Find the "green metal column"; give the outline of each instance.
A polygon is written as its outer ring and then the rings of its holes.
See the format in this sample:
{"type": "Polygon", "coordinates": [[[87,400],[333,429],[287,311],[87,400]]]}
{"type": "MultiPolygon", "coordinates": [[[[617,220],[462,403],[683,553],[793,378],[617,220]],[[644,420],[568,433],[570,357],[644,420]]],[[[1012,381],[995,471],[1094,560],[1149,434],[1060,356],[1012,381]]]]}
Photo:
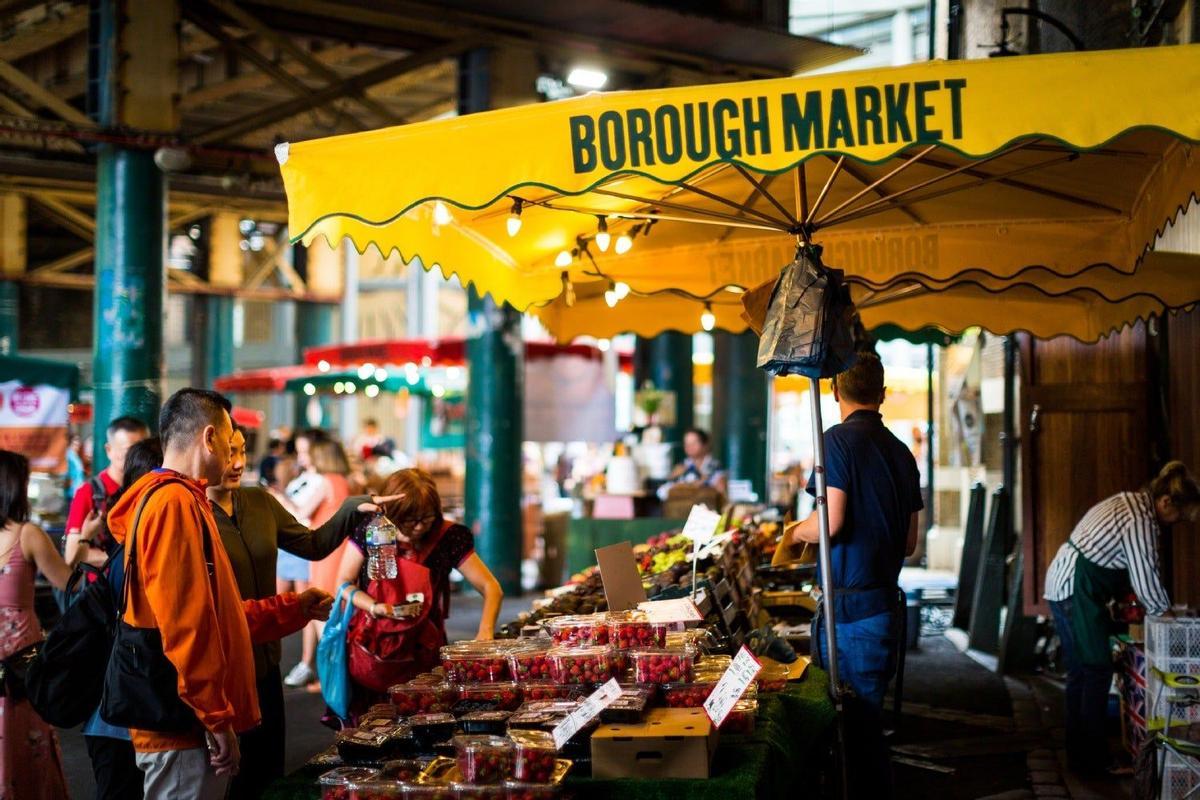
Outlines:
{"type": "MultiPolygon", "coordinates": [[[[296,307],[296,335],[297,357],[301,358],[304,350],[310,347],[329,344],[334,341],[333,335],[334,331],[333,306],[329,304],[306,302],[297,302],[296,307]]],[[[296,416],[298,429],[309,427],[306,413],[310,398],[302,394],[297,395],[296,416]]],[[[328,428],[332,425],[331,400],[326,396],[318,395],[322,413],[319,428],[328,428]]]]}
{"type": "Polygon", "coordinates": [[[719,331],[713,333],[714,360],[713,371],[713,435],[716,455],[726,468],[730,479],[750,480],[761,501],[767,501],[768,478],[768,428],[769,400],[767,375],[756,366],[758,339],[752,332],[736,334],[719,331]]]}
{"type": "Polygon", "coordinates": [[[15,281],[2,280],[0,284],[0,355],[7,356],[16,355],[18,349],[19,321],[19,284],[15,281]]]}
{"type": "MultiPolygon", "coordinates": [[[[162,395],[163,359],[162,327],[165,296],[165,231],[166,183],[150,152],[129,150],[102,145],[98,155],[95,266],[93,365],[95,442],[103,444],[106,426],[116,417],[126,415],[137,417],[156,430],[162,395]]],[[[95,448],[96,471],[107,465],[102,445],[95,448]]]]}
{"type": "Polygon", "coordinates": [[[211,387],[216,378],[235,372],[234,321],[234,313],[235,299],[230,296],[213,295],[201,300],[207,302],[207,313],[205,317],[205,387],[211,387]]]}
{"type": "Polygon", "coordinates": [[[652,338],[637,337],[635,353],[635,382],[638,390],[648,381],[660,390],[673,392],[675,397],[675,423],[662,426],[663,441],[674,444],[674,458],[681,458],[683,433],[694,424],[693,344],[691,335],[671,331],[662,333],[652,338]]]}
{"type": "Polygon", "coordinates": [[[468,369],[465,495],[465,518],[476,536],[476,548],[507,594],[519,594],[522,551],[522,473],[524,349],[520,331],[521,314],[508,304],[497,305],[489,295],[481,299],[472,286],[468,294],[469,336],[466,346],[468,369]]]}

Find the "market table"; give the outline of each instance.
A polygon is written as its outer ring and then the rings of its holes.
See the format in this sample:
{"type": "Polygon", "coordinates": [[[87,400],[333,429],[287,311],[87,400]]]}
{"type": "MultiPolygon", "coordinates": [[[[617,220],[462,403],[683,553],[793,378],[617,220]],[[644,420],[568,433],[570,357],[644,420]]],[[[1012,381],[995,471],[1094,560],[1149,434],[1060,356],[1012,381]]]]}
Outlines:
{"type": "MultiPolygon", "coordinates": [[[[785,692],[761,695],[756,732],[748,736],[727,735],[721,738],[715,755],[711,778],[702,780],[602,780],[569,776],[566,785],[572,795],[579,799],[621,797],[625,800],[727,800],[734,797],[778,798],[794,794],[798,779],[810,782],[821,765],[825,745],[830,739],[834,715],[826,673],[810,666],[803,681],[790,684],[785,692]]],[[[326,769],[307,766],[272,784],[264,796],[268,800],[315,800],[320,796],[315,780],[326,769]]]]}

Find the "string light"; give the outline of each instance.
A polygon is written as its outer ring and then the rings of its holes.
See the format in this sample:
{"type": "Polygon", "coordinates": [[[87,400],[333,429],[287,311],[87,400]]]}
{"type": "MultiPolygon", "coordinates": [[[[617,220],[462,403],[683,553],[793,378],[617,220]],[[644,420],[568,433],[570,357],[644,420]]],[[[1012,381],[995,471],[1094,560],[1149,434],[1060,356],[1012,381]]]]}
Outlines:
{"type": "Polygon", "coordinates": [[[715,316],[712,311],[711,304],[706,302],[704,306],[704,310],[701,315],[701,326],[705,332],[712,331],[715,326],[716,321],[715,316]]]}
{"type": "Polygon", "coordinates": [[[368,380],[374,373],[375,368],[373,364],[365,363],[358,369],[358,376],[360,380],[368,380]]]}
{"type": "Polygon", "coordinates": [[[374,377],[375,381],[382,383],[388,379],[389,375],[386,369],[381,368],[377,368],[374,373],[374,377]]]}
{"type": "Polygon", "coordinates": [[[622,234],[616,240],[614,248],[617,255],[622,255],[628,252],[633,247],[633,240],[628,234],[622,234]]]}
{"type": "Polygon", "coordinates": [[[567,307],[573,307],[576,301],[576,296],[574,287],[568,272],[564,270],[561,274],[562,286],[562,292],[564,297],[564,301],[567,307]]]}
{"type": "Polygon", "coordinates": [[[614,308],[618,303],[620,299],[617,293],[616,288],[614,283],[610,282],[609,287],[604,294],[605,301],[609,308],[614,308]]]}
{"type": "Polygon", "coordinates": [[[595,237],[595,242],[601,253],[607,252],[611,241],[611,236],[608,230],[605,216],[598,216],[598,231],[595,237]]]}
{"type": "Polygon", "coordinates": [[[335,383],[333,387],[335,394],[342,394],[345,390],[345,384],[339,381],[335,383]]]}
{"type": "Polygon", "coordinates": [[[373,398],[377,397],[380,391],[379,386],[375,384],[371,384],[366,387],[364,391],[368,398],[373,398]]]}
{"type": "Polygon", "coordinates": [[[357,387],[353,382],[346,382],[345,389],[346,393],[351,394],[355,394],[357,387]]]}
{"type": "Polygon", "coordinates": [[[506,221],[507,234],[511,237],[515,237],[521,229],[522,222],[521,216],[523,205],[522,201],[518,198],[514,198],[512,209],[506,221]]]}
{"type": "Polygon", "coordinates": [[[434,397],[439,398],[443,397],[445,394],[445,389],[441,384],[436,384],[431,387],[431,392],[434,397]]]}
{"type": "Polygon", "coordinates": [[[323,373],[328,372],[331,368],[330,363],[326,360],[323,359],[319,361],[317,366],[319,371],[323,373]]]}
{"type": "Polygon", "coordinates": [[[573,260],[571,252],[565,249],[560,251],[555,260],[555,265],[561,268],[569,267],[573,260]]]}
{"type": "Polygon", "coordinates": [[[626,283],[618,280],[613,287],[618,300],[623,300],[631,293],[631,287],[626,283]]]}
{"type": "Polygon", "coordinates": [[[308,396],[313,396],[316,392],[316,386],[312,383],[305,383],[303,389],[304,393],[308,396]]]}
{"type": "Polygon", "coordinates": [[[597,348],[602,352],[608,352],[610,348],[610,340],[606,338],[601,339],[597,340],[597,348]]]}
{"type": "Polygon", "coordinates": [[[733,294],[738,295],[744,294],[746,290],[742,287],[733,285],[725,286],[725,291],[733,294]]]}
{"type": "Polygon", "coordinates": [[[449,210],[441,200],[435,202],[433,215],[435,224],[440,226],[449,225],[452,221],[452,217],[449,210]]]}

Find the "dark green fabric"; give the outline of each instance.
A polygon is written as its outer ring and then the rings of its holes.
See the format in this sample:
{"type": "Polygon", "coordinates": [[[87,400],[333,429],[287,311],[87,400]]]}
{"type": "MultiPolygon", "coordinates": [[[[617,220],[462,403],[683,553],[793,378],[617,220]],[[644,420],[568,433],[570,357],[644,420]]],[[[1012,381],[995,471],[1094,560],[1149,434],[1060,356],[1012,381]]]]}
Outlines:
{"type": "Polygon", "coordinates": [[[566,568],[568,576],[582,571],[596,563],[595,549],[626,541],[641,542],[666,531],[682,529],[685,520],[674,520],[662,518],[608,519],[572,518],[568,524],[566,568]]]}
{"type": "Polygon", "coordinates": [[[1085,557],[1074,543],[1067,542],[1076,552],[1072,600],[1071,627],[1081,662],[1086,665],[1109,666],[1112,660],[1109,639],[1113,626],[1107,603],[1118,596],[1128,585],[1128,572],[1123,569],[1101,567],[1085,557]]]}
{"type": "MultiPolygon", "coordinates": [[[[234,519],[230,518],[216,503],[212,505],[220,536],[234,572],[242,599],[264,599],[276,595],[276,570],[278,549],[311,561],[319,560],[332,553],[352,531],[358,519],[357,506],[371,500],[366,496],[350,497],[324,525],[312,530],[297,520],[267,490],[257,487],[243,487],[233,491],[234,519]]],[[[276,641],[253,646],[256,674],[261,677],[272,667],[279,665],[281,656],[280,642],[276,641]]]]}
{"type": "Polygon", "coordinates": [[[48,385],[69,391],[71,399],[75,399],[78,394],[80,375],[80,368],[75,364],[48,359],[25,356],[0,356],[0,382],[20,381],[26,385],[48,385]]]}
{"type": "MultiPolygon", "coordinates": [[[[761,696],[756,732],[749,736],[728,735],[721,738],[714,759],[712,777],[704,780],[600,780],[567,776],[567,786],[577,800],[619,797],[623,800],[730,800],[753,797],[762,798],[792,797],[816,792],[816,774],[820,770],[827,743],[830,739],[834,715],[826,672],[811,666],[802,682],[790,684],[785,692],[761,696]]],[[[316,780],[324,769],[305,767],[274,784],[263,797],[267,800],[314,800],[320,796],[316,780]]]]}

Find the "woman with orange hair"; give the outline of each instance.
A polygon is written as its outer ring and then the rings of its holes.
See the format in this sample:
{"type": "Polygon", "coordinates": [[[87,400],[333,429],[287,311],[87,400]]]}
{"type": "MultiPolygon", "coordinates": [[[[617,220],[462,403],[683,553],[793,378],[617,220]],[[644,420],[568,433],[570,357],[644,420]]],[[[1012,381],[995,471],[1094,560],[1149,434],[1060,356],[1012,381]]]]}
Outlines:
{"type": "Polygon", "coordinates": [[[475,639],[491,640],[503,597],[501,586],[474,549],[473,533],[466,527],[443,518],[441,499],[431,475],[416,468],[394,472],[385,482],[383,494],[400,498],[383,505],[384,512],[399,531],[396,579],[370,579],[367,573],[367,547],[362,530],[352,534],[342,560],[339,580],[359,587],[352,600],[356,609],[348,635],[350,674],[356,688],[353,709],[362,709],[379,700],[390,686],[404,681],[439,664],[439,648],[447,642],[445,627],[450,601],[450,572],[456,568],[485,599],[475,639]]]}

